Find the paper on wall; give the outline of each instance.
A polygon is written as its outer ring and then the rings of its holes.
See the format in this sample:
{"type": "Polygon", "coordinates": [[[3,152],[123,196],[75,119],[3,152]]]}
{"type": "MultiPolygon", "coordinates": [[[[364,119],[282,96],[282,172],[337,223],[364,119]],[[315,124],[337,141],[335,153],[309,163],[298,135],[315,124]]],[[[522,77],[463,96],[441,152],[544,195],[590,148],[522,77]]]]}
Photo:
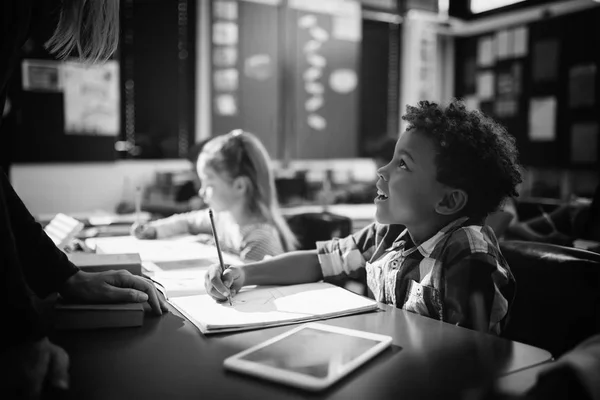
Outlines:
{"type": "Polygon", "coordinates": [[[110,60],[103,64],[87,65],[76,62],[65,62],[62,71],[62,77],[64,89],[64,108],[65,134],[117,136],[119,132],[120,121],[119,98],[119,70],[118,61],[110,60]]]}
{"type": "Polygon", "coordinates": [[[494,89],[495,81],[495,77],[492,71],[485,71],[478,74],[476,84],[477,90],[477,94],[481,102],[482,101],[491,100],[494,96],[495,91],[494,89]]]}
{"type": "Polygon", "coordinates": [[[512,30],[502,30],[496,33],[496,42],[497,58],[500,60],[508,58],[512,54],[511,43],[512,30]]]}
{"type": "Polygon", "coordinates": [[[525,26],[521,26],[514,29],[512,37],[513,42],[513,46],[512,52],[515,57],[523,57],[527,55],[528,49],[528,28],[525,26]]]}
{"type": "Polygon", "coordinates": [[[26,59],[22,61],[22,84],[23,90],[30,91],[59,92],[61,91],[63,86],[61,69],[62,67],[62,63],[54,60],[40,60],[26,59]]]}
{"type": "Polygon", "coordinates": [[[556,139],[555,121],[556,119],[556,110],[557,102],[555,97],[544,97],[542,98],[533,98],[530,100],[529,113],[529,127],[528,134],[531,141],[539,142],[552,141],[556,139]]]}
{"type": "Polygon", "coordinates": [[[486,67],[491,66],[495,63],[494,40],[494,36],[483,36],[478,39],[477,60],[477,64],[481,67],[486,67]]]}

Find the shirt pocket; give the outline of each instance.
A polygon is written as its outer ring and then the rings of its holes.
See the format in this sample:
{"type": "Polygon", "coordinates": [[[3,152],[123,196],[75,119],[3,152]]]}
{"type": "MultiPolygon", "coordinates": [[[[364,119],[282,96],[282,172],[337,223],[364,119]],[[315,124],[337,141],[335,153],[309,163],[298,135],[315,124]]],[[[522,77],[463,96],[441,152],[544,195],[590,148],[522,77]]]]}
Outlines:
{"type": "Polygon", "coordinates": [[[378,264],[374,264],[367,262],[365,268],[366,268],[367,282],[368,287],[372,294],[375,300],[380,302],[384,302],[384,291],[383,272],[381,266],[378,264]]]}
{"type": "Polygon", "coordinates": [[[432,318],[441,320],[443,314],[439,291],[433,287],[423,285],[411,279],[404,303],[402,308],[408,311],[432,318]]]}

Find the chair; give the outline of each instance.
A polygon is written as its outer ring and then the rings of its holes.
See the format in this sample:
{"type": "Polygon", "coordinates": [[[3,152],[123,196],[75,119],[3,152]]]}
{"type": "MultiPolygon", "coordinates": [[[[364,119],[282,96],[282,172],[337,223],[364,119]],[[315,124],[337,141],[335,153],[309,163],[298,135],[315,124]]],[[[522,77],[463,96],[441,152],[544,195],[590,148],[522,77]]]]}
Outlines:
{"type": "Polygon", "coordinates": [[[557,357],[572,348],[586,338],[600,331],[600,254],[579,249],[544,243],[524,241],[509,241],[500,242],[500,247],[516,280],[516,293],[504,336],[509,339],[544,348],[557,357]]]}
{"type": "Polygon", "coordinates": [[[304,250],[315,249],[317,241],[329,240],[335,237],[344,237],[352,234],[352,220],[347,217],[334,214],[324,211],[325,212],[303,213],[286,216],[290,228],[296,236],[299,242],[299,249],[304,250]]]}

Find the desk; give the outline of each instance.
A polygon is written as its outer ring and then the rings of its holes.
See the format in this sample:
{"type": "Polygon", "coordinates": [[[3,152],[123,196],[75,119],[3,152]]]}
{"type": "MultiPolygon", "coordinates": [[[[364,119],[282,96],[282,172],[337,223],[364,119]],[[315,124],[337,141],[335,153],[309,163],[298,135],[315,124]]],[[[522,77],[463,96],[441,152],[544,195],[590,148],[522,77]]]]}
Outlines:
{"type": "Polygon", "coordinates": [[[498,389],[504,393],[516,396],[523,395],[534,386],[537,381],[538,375],[552,365],[551,361],[546,362],[502,377],[498,380],[497,385],[498,389]]]}
{"type": "MultiPolygon", "coordinates": [[[[237,399],[295,399],[308,398],[331,399],[367,399],[388,398],[399,393],[407,393],[406,399],[411,398],[408,387],[398,387],[399,378],[404,379],[403,385],[409,385],[411,377],[411,365],[407,356],[427,355],[426,349],[443,344],[447,349],[479,339],[486,347],[505,343],[513,352],[506,357],[502,369],[506,374],[549,361],[551,356],[547,351],[450,325],[382,304],[382,311],[327,320],[327,324],[370,331],[393,336],[393,347],[326,391],[314,394],[225,371],[221,363],[227,357],[288,330],[290,326],[205,337],[176,311],[161,317],[146,315],[143,327],[113,330],[60,332],[52,336],[53,341],[65,348],[71,357],[71,388],[66,397],[73,399],[237,399]]],[[[456,371],[438,371],[449,377],[455,376],[456,371]]]]}

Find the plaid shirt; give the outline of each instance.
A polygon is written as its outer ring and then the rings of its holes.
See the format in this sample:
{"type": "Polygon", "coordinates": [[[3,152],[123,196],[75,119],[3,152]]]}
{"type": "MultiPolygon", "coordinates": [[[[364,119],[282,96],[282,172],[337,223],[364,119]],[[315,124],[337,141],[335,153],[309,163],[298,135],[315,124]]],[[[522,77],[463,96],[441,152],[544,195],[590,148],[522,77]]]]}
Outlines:
{"type": "Polygon", "coordinates": [[[510,305],[514,295],[514,278],[501,252],[496,238],[490,227],[474,224],[465,216],[449,224],[428,240],[418,246],[414,245],[407,230],[402,225],[385,225],[374,223],[351,236],[317,243],[318,255],[325,281],[344,286],[351,280],[358,280],[367,284],[370,298],[422,315],[469,328],[474,328],[474,319],[472,315],[471,295],[478,292],[483,296],[490,332],[499,334],[504,327],[510,305]]]}

